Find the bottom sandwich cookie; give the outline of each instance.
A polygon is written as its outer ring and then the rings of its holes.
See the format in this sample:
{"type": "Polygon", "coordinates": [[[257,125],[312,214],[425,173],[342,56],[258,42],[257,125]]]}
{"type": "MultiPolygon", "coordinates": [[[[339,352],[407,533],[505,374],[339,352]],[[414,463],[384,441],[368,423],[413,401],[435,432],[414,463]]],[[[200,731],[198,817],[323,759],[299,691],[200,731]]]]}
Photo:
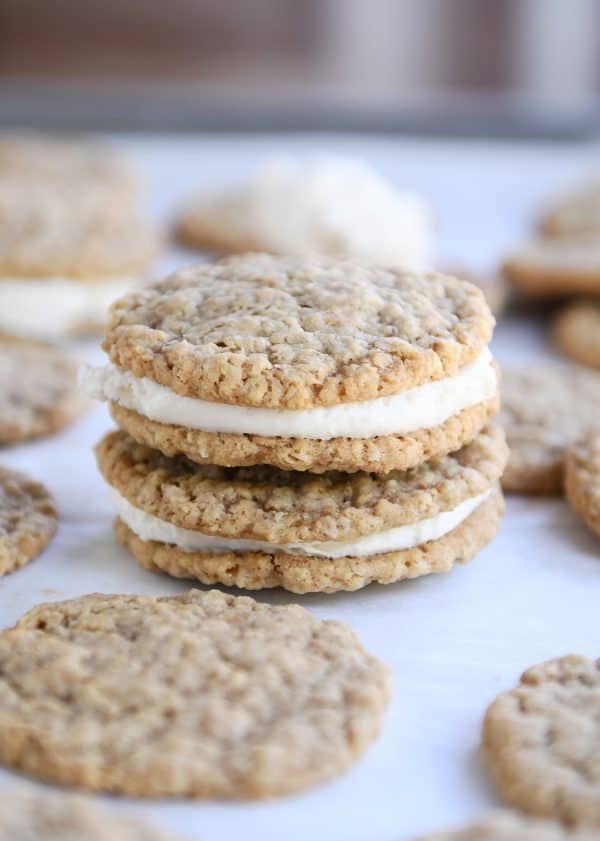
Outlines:
{"type": "Polygon", "coordinates": [[[143,566],[182,577],[250,589],[281,586],[295,593],[354,590],[373,582],[387,583],[450,569],[454,563],[469,560],[494,536],[500,524],[504,504],[498,483],[508,456],[503,434],[498,428],[488,427],[470,444],[455,453],[435,459],[410,470],[384,474],[331,472],[315,475],[263,466],[236,468],[197,465],[182,457],[170,459],[136,442],[124,432],[109,433],[96,448],[100,468],[109,486],[118,517],[116,534],[143,566]]]}

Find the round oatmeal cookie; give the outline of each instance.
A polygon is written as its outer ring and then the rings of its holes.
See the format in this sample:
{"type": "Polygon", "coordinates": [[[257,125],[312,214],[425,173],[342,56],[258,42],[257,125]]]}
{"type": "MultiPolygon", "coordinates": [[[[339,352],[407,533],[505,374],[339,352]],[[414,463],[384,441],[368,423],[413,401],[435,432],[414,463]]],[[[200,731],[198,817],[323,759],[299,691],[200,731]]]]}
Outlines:
{"type": "Polygon", "coordinates": [[[0,841],[83,841],[170,841],[175,841],[173,836],[150,824],[106,810],[91,800],[81,796],[59,792],[48,793],[22,787],[17,789],[9,789],[0,795],[0,841]]]}
{"type": "Polygon", "coordinates": [[[0,575],[12,572],[35,558],[48,544],[56,532],[58,525],[58,514],[51,495],[43,485],[16,471],[0,468],[0,575]]]}
{"type": "Polygon", "coordinates": [[[531,297],[546,297],[551,298],[577,294],[600,294],[600,247],[597,236],[554,239],[537,239],[525,244],[504,259],[502,268],[505,276],[524,294],[531,297]]]}
{"type": "Polygon", "coordinates": [[[429,574],[447,572],[456,564],[468,562],[493,539],[500,527],[504,510],[503,498],[499,489],[494,489],[484,502],[454,529],[441,537],[411,548],[364,557],[349,556],[334,558],[277,552],[188,552],[169,544],[142,540],[119,518],[116,523],[117,537],[143,567],[152,571],[165,572],[176,578],[196,579],[205,584],[221,584],[247,590],[280,587],[294,593],[354,591],[373,583],[388,584],[429,574]]]}
{"type": "Polygon", "coordinates": [[[483,749],[486,762],[502,798],[510,805],[529,813],[558,819],[569,825],[600,826],[600,659],[595,661],[575,654],[538,664],[524,673],[517,687],[500,695],[488,708],[483,727],[483,749]]]}
{"type": "Polygon", "coordinates": [[[213,591],[195,591],[168,597],[93,595],[36,607],[0,636],[0,760],[10,767],[53,782],[130,795],[259,798],[296,791],[338,775],[357,759],[377,736],[390,692],[390,676],[384,664],[366,652],[350,628],[338,622],[320,620],[298,605],[273,606],[213,591]]]}
{"type": "Polygon", "coordinates": [[[563,489],[565,449],[588,430],[597,426],[600,409],[600,374],[583,368],[557,363],[537,363],[524,368],[503,369],[502,392],[502,407],[498,420],[505,430],[511,454],[502,481],[505,491],[539,494],[560,494],[563,489]]]}
{"type": "Polygon", "coordinates": [[[88,403],[77,390],[77,362],[62,350],[41,344],[0,340],[0,444],[10,444],[55,433],[73,421],[87,409],[88,403]]]}
{"type": "Polygon", "coordinates": [[[103,346],[113,363],[139,377],[147,377],[181,395],[221,403],[273,409],[304,409],[378,398],[453,375],[482,352],[490,340],[494,322],[481,292],[470,284],[443,275],[386,270],[352,262],[321,258],[280,258],[262,254],[250,254],[180,270],[162,282],[124,297],[113,306],[103,346]]]}
{"type": "Polygon", "coordinates": [[[600,182],[590,181],[561,196],[548,206],[540,220],[539,227],[545,237],[575,237],[583,235],[597,235],[600,231],[600,182]]]}
{"type": "Polygon", "coordinates": [[[308,471],[319,474],[333,469],[350,473],[360,471],[381,473],[412,468],[431,458],[453,452],[474,439],[499,408],[499,397],[466,408],[439,426],[405,434],[378,436],[371,438],[334,438],[325,440],[304,438],[215,433],[153,421],[114,402],[110,404],[111,413],[118,426],[127,432],[138,442],[158,450],[169,457],[183,455],[201,465],[217,464],[229,467],[267,464],[283,470],[308,471]]]}
{"type": "Polygon", "coordinates": [[[567,450],[565,462],[565,489],[567,498],[575,511],[580,514],[588,525],[595,533],[600,535],[600,431],[597,429],[590,432],[567,450]]]}
{"type": "Polygon", "coordinates": [[[558,312],[554,319],[552,330],[554,342],[565,355],[574,361],[592,368],[600,368],[600,302],[595,299],[580,299],[568,304],[558,312]]]}
{"type": "Polygon", "coordinates": [[[593,828],[569,828],[555,821],[529,817],[505,810],[498,810],[479,819],[473,824],[451,830],[431,833],[422,837],[417,841],[600,841],[600,833],[593,828]]]}

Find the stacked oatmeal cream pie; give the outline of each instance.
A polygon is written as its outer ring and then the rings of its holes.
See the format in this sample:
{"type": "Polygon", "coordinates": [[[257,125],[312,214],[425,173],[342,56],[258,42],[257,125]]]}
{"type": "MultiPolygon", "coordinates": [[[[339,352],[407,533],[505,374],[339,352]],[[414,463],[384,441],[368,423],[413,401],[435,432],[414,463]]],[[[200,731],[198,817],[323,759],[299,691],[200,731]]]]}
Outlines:
{"type": "Polygon", "coordinates": [[[108,402],[119,430],[107,434],[97,447],[98,462],[117,511],[117,536],[143,566],[182,577],[250,589],[280,586],[297,593],[354,590],[375,581],[387,583],[445,570],[474,556],[498,531],[504,507],[499,482],[508,455],[502,431],[489,423],[498,407],[497,371],[488,348],[494,322],[480,290],[465,281],[435,273],[385,269],[332,258],[292,258],[247,254],[178,271],[160,283],[130,293],[113,305],[104,343],[110,362],[83,375],[88,392],[108,402]]]}

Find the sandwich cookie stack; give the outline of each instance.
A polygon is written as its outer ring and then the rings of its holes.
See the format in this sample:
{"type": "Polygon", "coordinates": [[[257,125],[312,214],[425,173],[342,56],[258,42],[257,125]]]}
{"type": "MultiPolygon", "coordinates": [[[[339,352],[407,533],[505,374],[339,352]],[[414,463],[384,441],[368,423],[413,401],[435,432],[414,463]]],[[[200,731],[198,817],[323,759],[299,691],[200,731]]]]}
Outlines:
{"type": "Polygon", "coordinates": [[[104,344],[110,363],[85,374],[87,390],[108,402],[120,430],[107,435],[97,447],[98,465],[109,485],[118,516],[117,535],[143,566],[202,581],[251,588],[282,586],[294,592],[353,590],[375,581],[386,583],[448,569],[456,562],[468,560],[496,534],[504,506],[498,484],[508,455],[502,433],[489,423],[498,406],[497,374],[488,346],[494,322],[481,292],[469,283],[438,274],[382,269],[332,258],[285,258],[252,253],[176,272],[164,281],[124,297],[113,306],[104,344]]]}

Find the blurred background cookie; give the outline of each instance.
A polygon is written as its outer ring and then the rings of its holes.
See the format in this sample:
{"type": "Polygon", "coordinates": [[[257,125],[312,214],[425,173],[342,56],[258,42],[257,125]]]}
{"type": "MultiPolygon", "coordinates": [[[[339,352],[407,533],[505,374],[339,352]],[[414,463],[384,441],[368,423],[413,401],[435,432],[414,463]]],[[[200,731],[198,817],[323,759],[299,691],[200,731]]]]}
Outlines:
{"type": "Polygon", "coordinates": [[[403,191],[385,179],[366,162],[359,159],[335,157],[316,157],[306,159],[282,158],[267,162],[241,183],[198,198],[182,211],[176,226],[177,237],[187,246],[227,253],[259,251],[291,255],[315,254],[362,259],[384,266],[404,266],[421,269],[431,263],[433,231],[432,211],[425,199],[413,193],[403,191]]]}
{"type": "Polygon", "coordinates": [[[102,329],[110,303],[140,281],[159,251],[159,237],[155,226],[143,217],[139,207],[139,191],[134,177],[120,161],[98,143],[55,140],[32,136],[22,138],[10,136],[0,140],[0,332],[30,338],[53,339],[102,329]]]}
{"type": "Polygon", "coordinates": [[[522,367],[504,368],[501,385],[501,407],[499,421],[505,430],[510,451],[509,461],[502,479],[503,488],[507,491],[538,494],[560,494],[563,488],[564,458],[566,448],[589,429],[597,425],[600,414],[600,375],[580,367],[547,362],[522,367]]]}
{"type": "Polygon", "coordinates": [[[567,498],[574,510],[581,515],[592,531],[600,536],[600,417],[597,428],[588,433],[570,447],[567,451],[565,462],[565,488],[567,498]]]}
{"type": "Polygon", "coordinates": [[[600,181],[593,180],[569,191],[550,202],[539,221],[539,229],[546,237],[576,237],[590,234],[600,236],[600,181]]]}
{"type": "Polygon", "coordinates": [[[0,467],[0,576],[12,572],[35,558],[48,544],[56,532],[58,525],[58,514],[52,498],[45,486],[21,473],[0,467]]]}
{"type": "Polygon", "coordinates": [[[43,345],[0,340],[0,444],[12,444],[55,433],[72,422],[88,408],[89,404],[79,391],[77,385],[77,363],[70,355],[60,349],[43,345]]]}
{"type": "Polygon", "coordinates": [[[579,299],[567,304],[555,315],[552,326],[552,336],[557,347],[568,357],[574,361],[592,368],[600,368],[600,298],[579,299]]]}
{"type": "Polygon", "coordinates": [[[554,298],[580,294],[600,294],[600,241],[595,236],[550,239],[532,239],[508,254],[503,260],[502,271],[509,281],[524,295],[537,298],[554,298]]]}
{"type": "Polygon", "coordinates": [[[89,798],[57,791],[52,792],[22,787],[17,789],[10,789],[0,795],[0,841],[84,841],[161,841],[174,841],[174,837],[149,823],[117,813],[112,813],[89,798]]]}

